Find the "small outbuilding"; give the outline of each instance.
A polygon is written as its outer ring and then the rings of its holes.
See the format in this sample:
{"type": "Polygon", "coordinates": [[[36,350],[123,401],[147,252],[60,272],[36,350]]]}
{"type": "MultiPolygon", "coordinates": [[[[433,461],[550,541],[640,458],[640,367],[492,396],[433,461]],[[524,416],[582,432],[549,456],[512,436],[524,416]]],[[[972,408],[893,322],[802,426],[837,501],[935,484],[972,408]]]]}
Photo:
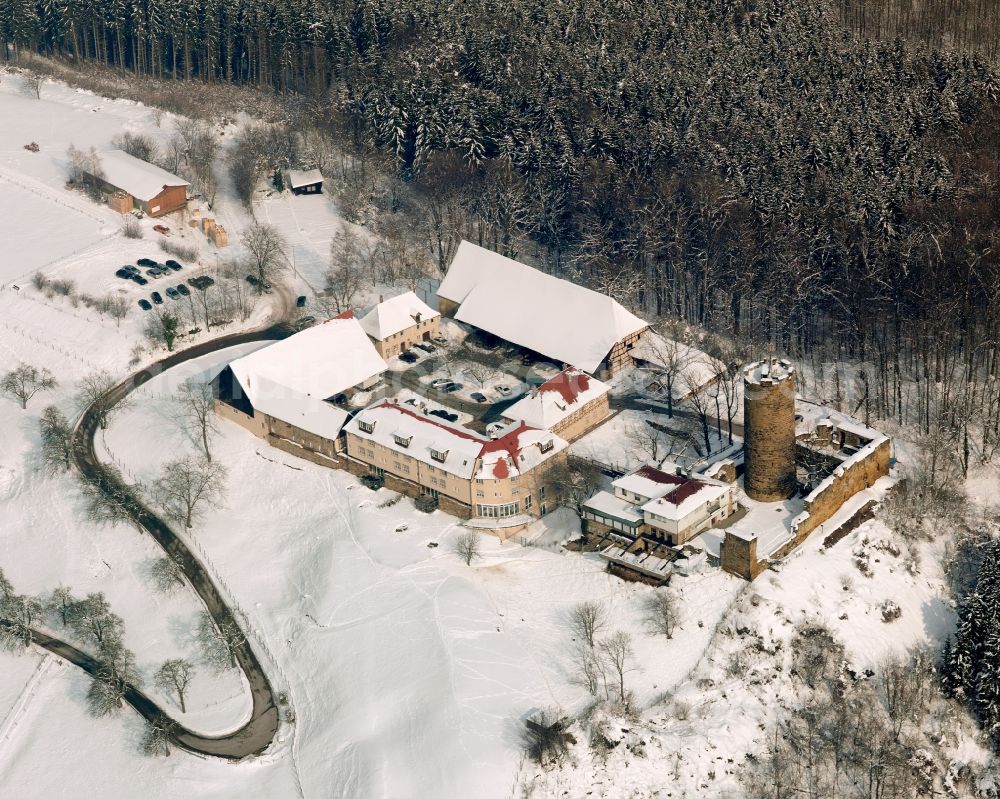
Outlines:
{"type": "Polygon", "coordinates": [[[319,169],[311,169],[309,170],[289,170],[287,177],[287,184],[293,194],[297,195],[322,193],[322,188],[324,179],[322,174],[319,169]]]}

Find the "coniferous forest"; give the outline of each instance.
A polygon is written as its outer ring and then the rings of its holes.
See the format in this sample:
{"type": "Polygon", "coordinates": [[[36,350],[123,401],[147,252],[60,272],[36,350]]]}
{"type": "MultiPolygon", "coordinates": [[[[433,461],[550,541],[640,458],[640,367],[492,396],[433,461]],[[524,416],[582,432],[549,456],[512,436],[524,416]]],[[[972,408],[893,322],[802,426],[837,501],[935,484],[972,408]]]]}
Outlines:
{"type": "Polygon", "coordinates": [[[969,2],[963,27],[946,13],[915,15],[892,3],[837,0],[577,0],[568,3],[363,0],[355,2],[213,0],[7,1],[0,5],[0,29],[7,58],[34,52],[75,63],[92,62],[140,79],[254,86],[306,105],[313,123],[393,158],[395,173],[429,210],[431,264],[443,271],[461,235],[607,291],[651,315],[704,326],[757,349],[771,345],[798,358],[863,360],[865,413],[965,439],[962,461],[992,457],[1000,443],[1000,316],[999,81],[982,18],[969,2]]]}

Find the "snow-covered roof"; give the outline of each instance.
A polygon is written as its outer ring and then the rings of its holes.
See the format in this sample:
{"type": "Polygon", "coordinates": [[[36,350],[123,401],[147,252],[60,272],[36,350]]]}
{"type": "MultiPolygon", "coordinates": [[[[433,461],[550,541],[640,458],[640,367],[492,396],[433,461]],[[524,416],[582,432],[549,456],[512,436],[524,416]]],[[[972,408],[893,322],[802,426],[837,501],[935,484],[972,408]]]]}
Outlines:
{"type": "Polygon", "coordinates": [[[663,496],[689,480],[686,476],[676,474],[677,466],[672,464],[665,470],[648,465],[644,465],[635,471],[613,481],[612,485],[617,490],[642,497],[648,500],[663,496]]]}
{"type": "Polygon", "coordinates": [[[595,513],[625,521],[633,525],[642,524],[643,516],[635,506],[606,491],[599,491],[583,504],[584,510],[590,510],[595,513]]]}
{"type": "Polygon", "coordinates": [[[505,410],[503,414],[506,418],[522,421],[526,424],[544,429],[551,429],[563,420],[589,403],[607,394],[609,390],[608,386],[576,368],[568,368],[544,383],[533,392],[505,410]]]}
{"type": "Polygon", "coordinates": [[[684,397],[692,388],[705,386],[715,378],[723,364],[703,351],[665,337],[651,330],[646,330],[631,351],[633,359],[647,362],[662,369],[675,369],[676,377],[673,387],[675,397],[684,397]]]}
{"type": "Polygon", "coordinates": [[[404,453],[422,462],[466,479],[504,479],[524,473],[567,446],[565,441],[549,432],[520,425],[496,439],[485,438],[468,429],[403,405],[393,400],[384,400],[363,410],[348,423],[347,428],[351,434],[380,444],[394,451],[404,453]],[[553,445],[542,453],[542,446],[551,441],[553,445]]]}
{"type": "Polygon", "coordinates": [[[744,368],[744,375],[747,382],[752,384],[769,385],[785,380],[794,374],[794,368],[788,360],[782,359],[766,359],[766,360],[752,363],[744,368]]]}
{"type": "Polygon", "coordinates": [[[633,551],[618,545],[611,545],[600,553],[603,558],[643,573],[665,580],[672,574],[673,566],[671,561],[644,550],[633,551]]]}
{"type": "Polygon", "coordinates": [[[289,185],[292,189],[324,182],[324,178],[319,169],[299,170],[289,169],[288,174],[289,185]]]}
{"type": "Polygon", "coordinates": [[[701,478],[688,478],[685,482],[668,493],[643,505],[642,509],[644,513],[653,514],[672,521],[680,521],[709,502],[721,498],[733,490],[730,485],[701,478]]]}
{"type": "Polygon", "coordinates": [[[458,248],[447,273],[438,290],[438,296],[461,304],[454,318],[557,361],[593,373],[618,341],[647,327],[647,323],[629,312],[612,298],[571,282],[555,277],[464,240],[458,248]]]}
{"type": "Polygon", "coordinates": [[[377,340],[382,341],[422,321],[441,315],[425,304],[412,290],[379,303],[366,315],[360,321],[362,327],[369,336],[377,340]]]}
{"type": "Polygon", "coordinates": [[[332,319],[233,361],[230,365],[252,405],[263,409],[261,404],[275,401],[265,395],[284,392],[322,400],[332,397],[385,372],[387,367],[356,319],[332,319]]]}
{"type": "Polygon", "coordinates": [[[254,379],[256,400],[253,404],[256,410],[320,437],[331,440],[336,439],[350,415],[348,411],[329,402],[322,398],[288,390],[264,377],[259,376],[254,379]]]}
{"type": "Polygon", "coordinates": [[[166,187],[189,186],[189,182],[154,165],[119,150],[107,150],[98,154],[106,182],[126,192],[141,201],[149,201],[161,193],[166,187]]]}
{"type": "Polygon", "coordinates": [[[419,461],[466,479],[473,475],[484,441],[464,428],[435,417],[428,416],[392,401],[381,401],[358,413],[348,424],[347,429],[352,434],[375,442],[395,451],[403,452],[419,461]],[[373,426],[371,433],[360,427],[359,423],[373,426]],[[409,443],[405,446],[397,441],[397,437],[409,443]],[[432,451],[445,458],[432,458],[432,451]]]}

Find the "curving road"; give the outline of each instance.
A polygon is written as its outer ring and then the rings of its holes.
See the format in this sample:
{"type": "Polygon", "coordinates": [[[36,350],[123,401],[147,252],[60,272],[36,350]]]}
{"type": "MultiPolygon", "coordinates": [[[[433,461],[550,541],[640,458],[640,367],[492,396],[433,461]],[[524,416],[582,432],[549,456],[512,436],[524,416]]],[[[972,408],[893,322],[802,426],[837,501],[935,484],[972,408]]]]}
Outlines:
{"type": "MultiPolygon", "coordinates": [[[[84,477],[103,492],[124,506],[133,521],[152,536],[163,549],[180,563],[188,580],[217,624],[238,623],[207,571],[168,525],[142,502],[140,498],[97,458],[94,448],[94,437],[99,427],[99,414],[93,405],[85,410],[74,431],[74,462],[84,477]]],[[[205,736],[188,729],[175,721],[136,686],[126,685],[124,700],[149,721],[172,720],[173,740],[178,747],[195,753],[232,760],[237,760],[260,753],[272,742],[279,728],[279,715],[274,691],[252,647],[245,639],[235,652],[238,665],[246,677],[252,693],[252,715],[239,730],[220,736],[205,736]]],[[[111,389],[104,398],[107,407],[113,407],[156,374],[184,362],[239,344],[287,337],[293,331],[279,323],[264,329],[223,336],[171,354],[154,364],[134,374],[111,389]]],[[[33,642],[93,675],[100,667],[100,661],[71,645],[39,631],[31,630],[33,642]]],[[[288,312],[287,302],[283,302],[282,316],[288,312]]]]}

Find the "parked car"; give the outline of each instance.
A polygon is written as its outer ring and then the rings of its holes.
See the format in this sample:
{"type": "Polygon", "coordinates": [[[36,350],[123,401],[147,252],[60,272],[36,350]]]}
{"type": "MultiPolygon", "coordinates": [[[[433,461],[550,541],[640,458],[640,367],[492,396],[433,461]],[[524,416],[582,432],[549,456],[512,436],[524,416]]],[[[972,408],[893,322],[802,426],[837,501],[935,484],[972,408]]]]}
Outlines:
{"type": "Polygon", "coordinates": [[[443,347],[449,345],[449,340],[442,336],[435,336],[430,340],[436,344],[443,347]]]}
{"type": "Polygon", "coordinates": [[[132,273],[123,269],[118,269],[115,273],[116,277],[123,279],[132,279],[132,273]]]}
{"type": "Polygon", "coordinates": [[[186,297],[190,295],[190,291],[187,286],[183,284],[178,284],[175,290],[181,295],[186,297]]]}
{"type": "Polygon", "coordinates": [[[453,393],[459,391],[463,388],[463,385],[458,383],[450,382],[441,389],[447,393],[453,393]]]}
{"type": "Polygon", "coordinates": [[[165,226],[157,224],[152,227],[154,231],[163,235],[169,235],[169,229],[165,226]]]}
{"type": "Polygon", "coordinates": [[[183,268],[181,264],[175,260],[170,259],[165,261],[165,265],[171,269],[175,271],[179,271],[183,268]]]}
{"type": "Polygon", "coordinates": [[[439,378],[431,381],[431,388],[439,389],[446,385],[450,384],[452,381],[447,378],[439,378]]]}
{"type": "Polygon", "coordinates": [[[133,275],[132,280],[136,283],[141,286],[147,285],[148,281],[147,279],[140,275],[133,275]]]}
{"type": "Polygon", "coordinates": [[[296,307],[300,308],[305,307],[307,299],[306,295],[301,295],[297,297],[296,303],[296,307]]]}
{"type": "Polygon", "coordinates": [[[478,403],[484,403],[488,401],[486,396],[480,392],[474,392],[469,396],[478,403]]]}
{"type": "Polygon", "coordinates": [[[178,291],[175,287],[169,287],[166,289],[166,293],[170,298],[175,300],[179,298],[180,295],[178,291]]]}
{"type": "Polygon", "coordinates": [[[247,283],[251,285],[256,287],[260,282],[256,276],[252,275],[247,275],[245,279],[247,283]]]}
{"type": "Polygon", "coordinates": [[[410,363],[414,363],[418,361],[417,355],[411,351],[404,351],[399,357],[403,362],[410,363]]]}
{"type": "Polygon", "coordinates": [[[154,304],[159,305],[163,303],[163,299],[159,292],[153,291],[150,296],[154,304]]]}
{"type": "Polygon", "coordinates": [[[428,411],[428,415],[433,415],[451,422],[457,421],[459,415],[440,409],[435,409],[428,411]]]}
{"type": "Polygon", "coordinates": [[[138,259],[136,263],[140,266],[150,267],[158,265],[156,261],[148,258],[142,258],[138,259]]]}
{"type": "Polygon", "coordinates": [[[436,349],[433,345],[426,343],[418,343],[414,345],[423,351],[428,353],[432,353],[436,351],[436,349]]]}
{"type": "Polygon", "coordinates": [[[512,395],[512,390],[509,386],[500,384],[495,387],[496,392],[501,395],[505,397],[512,395]]]}
{"type": "Polygon", "coordinates": [[[206,276],[198,276],[188,280],[188,283],[192,286],[202,291],[214,284],[214,280],[210,277],[206,276]]]}
{"type": "Polygon", "coordinates": [[[152,306],[149,301],[143,298],[138,301],[138,305],[143,311],[147,311],[151,310],[152,306]]]}
{"type": "Polygon", "coordinates": [[[146,275],[153,279],[159,279],[161,276],[158,270],[152,269],[146,269],[146,275]]]}

